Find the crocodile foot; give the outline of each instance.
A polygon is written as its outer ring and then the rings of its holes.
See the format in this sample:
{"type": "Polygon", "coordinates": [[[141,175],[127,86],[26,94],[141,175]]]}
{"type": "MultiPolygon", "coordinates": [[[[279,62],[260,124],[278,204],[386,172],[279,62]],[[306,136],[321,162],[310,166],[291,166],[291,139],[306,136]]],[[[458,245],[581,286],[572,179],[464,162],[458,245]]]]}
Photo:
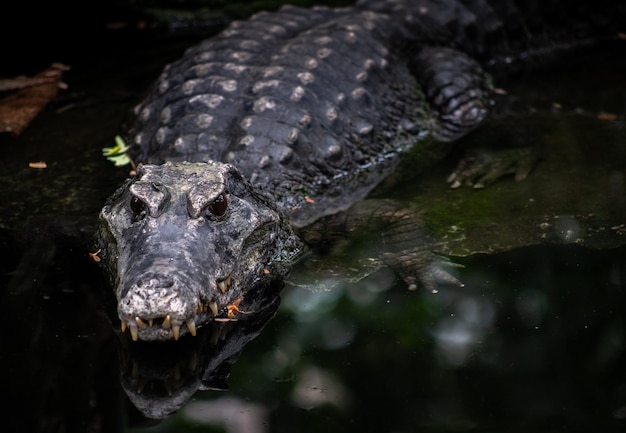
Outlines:
{"type": "Polygon", "coordinates": [[[483,188],[504,175],[513,174],[516,181],[524,180],[537,163],[538,157],[536,150],[531,147],[518,148],[496,151],[479,148],[468,150],[465,156],[459,163],[456,169],[448,176],[447,181],[452,189],[465,185],[478,189],[483,188]]]}
{"type": "Polygon", "coordinates": [[[465,285],[454,275],[453,268],[463,268],[463,265],[454,262],[446,257],[433,254],[428,254],[428,258],[424,257],[424,251],[422,251],[416,256],[415,252],[409,251],[403,251],[399,253],[384,253],[382,259],[386,262],[400,275],[411,291],[423,288],[433,293],[437,293],[442,285],[451,285],[461,287],[465,285]]]}

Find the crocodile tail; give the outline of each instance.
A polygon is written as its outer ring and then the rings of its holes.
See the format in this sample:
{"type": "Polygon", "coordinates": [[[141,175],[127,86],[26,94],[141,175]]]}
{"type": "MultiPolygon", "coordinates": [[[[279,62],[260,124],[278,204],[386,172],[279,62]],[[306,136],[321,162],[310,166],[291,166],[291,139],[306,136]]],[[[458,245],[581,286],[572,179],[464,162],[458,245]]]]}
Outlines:
{"type": "Polygon", "coordinates": [[[400,23],[406,38],[451,46],[461,50],[484,62],[509,64],[516,59],[527,61],[534,58],[539,60],[557,53],[601,40],[617,39],[626,32],[626,2],[611,0],[521,0],[358,0],[356,7],[395,16],[400,23]]]}

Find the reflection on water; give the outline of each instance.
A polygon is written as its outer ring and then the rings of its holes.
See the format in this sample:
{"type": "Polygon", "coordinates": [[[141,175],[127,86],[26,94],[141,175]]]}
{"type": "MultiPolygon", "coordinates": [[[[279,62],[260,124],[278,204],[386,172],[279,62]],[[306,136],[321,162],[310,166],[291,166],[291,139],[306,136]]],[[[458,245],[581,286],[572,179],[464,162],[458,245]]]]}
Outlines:
{"type": "Polygon", "coordinates": [[[405,291],[385,269],[355,284],[339,285],[330,292],[286,287],[280,311],[242,352],[238,352],[259,330],[242,339],[211,332],[165,351],[122,346],[102,312],[102,301],[95,296],[93,282],[98,280],[82,253],[73,253],[75,246],[58,242],[55,254],[38,268],[44,279],[3,294],[5,332],[2,337],[2,382],[11,399],[3,419],[7,425],[26,427],[25,431],[85,431],[86,426],[99,426],[104,431],[122,431],[127,422],[138,431],[191,431],[203,425],[240,432],[299,431],[401,431],[487,428],[509,432],[514,426],[538,431],[553,428],[624,428],[626,405],[624,311],[626,287],[626,250],[595,251],[576,246],[528,248],[494,256],[478,256],[462,260],[466,267],[459,272],[466,287],[444,287],[438,294],[405,291]],[[201,390],[175,415],[149,428],[125,394],[154,416],[161,409],[158,397],[183,402],[197,390],[226,388],[230,391],[201,390]],[[18,415],[25,406],[30,408],[29,417],[18,415]],[[218,368],[224,361],[229,368],[218,368]]]}
{"type": "Polygon", "coordinates": [[[463,273],[466,288],[445,288],[437,294],[407,292],[390,286],[388,275],[375,275],[355,285],[316,293],[295,288],[286,291],[280,313],[250,346],[233,370],[230,393],[223,395],[201,393],[173,419],[166,421],[156,432],[201,425],[218,426],[227,431],[315,431],[322,428],[334,431],[415,431],[488,429],[493,431],[569,429],[623,428],[626,403],[626,378],[623,373],[624,349],[624,288],[626,273],[626,249],[598,252],[578,247],[540,248],[516,251],[494,257],[476,257],[466,261],[463,273]],[[241,417],[235,416],[240,410],[247,413],[241,417]]]}

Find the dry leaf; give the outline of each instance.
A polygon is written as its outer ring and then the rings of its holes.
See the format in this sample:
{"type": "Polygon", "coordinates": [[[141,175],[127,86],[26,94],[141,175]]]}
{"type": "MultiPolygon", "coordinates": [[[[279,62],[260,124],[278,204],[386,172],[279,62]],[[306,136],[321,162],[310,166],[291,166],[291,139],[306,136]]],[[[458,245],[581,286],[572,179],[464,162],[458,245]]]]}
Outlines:
{"type": "Polygon", "coordinates": [[[27,86],[29,81],[31,86],[22,88],[0,100],[0,132],[8,132],[16,136],[20,134],[34,118],[51,100],[55,98],[61,85],[62,73],[70,68],[61,64],[53,64],[47,69],[41,72],[31,79],[25,79],[19,78],[14,81],[13,86],[18,82],[22,82],[16,86],[27,86]]]}
{"type": "Polygon", "coordinates": [[[20,76],[12,78],[4,79],[0,79],[0,91],[4,91],[15,90],[42,84],[50,83],[54,81],[54,79],[50,77],[35,77],[20,76]]]}
{"type": "Polygon", "coordinates": [[[600,120],[611,121],[617,120],[618,118],[617,114],[613,113],[603,112],[599,112],[596,117],[600,120]]]}
{"type": "Polygon", "coordinates": [[[39,162],[29,162],[29,166],[30,168],[43,169],[47,168],[47,166],[46,162],[42,161],[37,161],[39,162]]]}

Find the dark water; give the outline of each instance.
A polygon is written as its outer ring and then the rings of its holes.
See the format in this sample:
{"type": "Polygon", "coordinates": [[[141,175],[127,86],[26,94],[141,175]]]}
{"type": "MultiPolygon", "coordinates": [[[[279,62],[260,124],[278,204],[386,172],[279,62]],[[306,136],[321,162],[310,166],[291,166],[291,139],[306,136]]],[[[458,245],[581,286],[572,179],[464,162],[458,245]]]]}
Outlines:
{"type": "MultiPolygon", "coordinates": [[[[626,248],[589,249],[583,245],[532,246],[494,255],[478,254],[456,260],[466,266],[457,272],[465,287],[441,287],[439,294],[409,290],[386,268],[357,283],[336,285],[332,290],[286,287],[277,314],[265,324],[261,319],[245,329],[221,327],[207,330],[195,342],[138,350],[117,336],[108,318],[112,303],[97,268],[87,255],[100,206],[126,175],[127,169],[116,169],[100,155],[100,148],[111,145],[129,110],[166,62],[177,57],[197,36],[164,37],[161,33],[130,31],[83,30],[92,49],[82,51],[67,43],[79,35],[42,44],[46,49],[22,62],[28,73],[47,66],[48,60],[67,62],[74,69],[66,76],[70,88],[18,138],[0,137],[3,170],[0,174],[0,278],[3,332],[0,341],[0,385],[5,397],[0,423],[7,432],[229,431],[236,432],[359,431],[363,432],[466,431],[502,432],[551,431],[623,431],[626,427],[626,248]],[[220,354],[234,355],[251,339],[230,370],[226,391],[193,391],[204,373],[213,388],[225,388],[228,372],[220,354]],[[149,408],[184,406],[174,415],[159,421],[147,419],[127,397],[149,408]],[[28,169],[28,161],[47,161],[47,170],[28,169]],[[205,365],[221,365],[212,377],[204,370],[205,365]]],[[[515,75],[506,87],[519,97],[520,112],[537,116],[548,130],[554,115],[552,101],[564,101],[567,106],[615,113],[622,117],[611,123],[572,121],[564,134],[562,126],[553,130],[553,140],[569,139],[565,135],[585,135],[586,140],[603,140],[607,132],[623,142],[626,106],[624,46],[582,52],[583,59],[515,75]],[[574,128],[584,122],[584,132],[574,128]]],[[[619,244],[624,231],[616,224],[606,231],[619,244]]],[[[408,185],[398,194],[409,200],[421,192],[408,185]]],[[[502,120],[513,129],[520,127],[520,117],[510,116],[502,120]]],[[[626,162],[604,157],[612,172],[626,162]]],[[[19,62],[3,65],[2,75],[18,70],[19,62]]],[[[611,203],[623,218],[623,195],[611,203]]],[[[506,138],[487,134],[481,137],[497,143],[506,138]]],[[[443,161],[443,173],[453,162],[443,161]]]]}

